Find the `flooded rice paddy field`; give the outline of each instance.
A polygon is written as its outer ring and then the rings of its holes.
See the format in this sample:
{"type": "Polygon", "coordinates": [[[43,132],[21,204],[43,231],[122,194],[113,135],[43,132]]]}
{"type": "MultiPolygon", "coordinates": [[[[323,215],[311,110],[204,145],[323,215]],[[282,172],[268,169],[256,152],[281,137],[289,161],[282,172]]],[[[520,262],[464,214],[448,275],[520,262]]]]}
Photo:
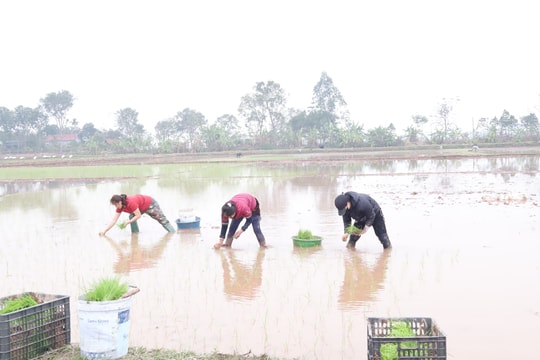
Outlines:
{"type": "Polygon", "coordinates": [[[490,359],[533,358],[540,327],[539,160],[538,156],[496,158],[327,162],[263,163],[249,166],[245,164],[151,165],[151,175],[124,180],[18,181],[0,183],[0,222],[3,232],[0,249],[0,297],[28,291],[71,296],[72,343],[79,342],[76,300],[87,285],[102,276],[118,275],[142,290],[132,300],[130,346],[208,352],[265,354],[288,359],[367,359],[367,317],[432,317],[447,337],[448,359],[490,359]],[[341,239],[342,221],[332,203],[336,194],[351,190],[372,194],[382,207],[393,248],[385,252],[372,231],[360,239],[355,250],[347,250],[341,239]],[[110,196],[119,193],[143,193],[155,197],[171,221],[186,213],[201,216],[201,228],[167,235],[158,223],[145,215],[139,222],[139,235],[114,227],[105,238],[97,234],[112,219],[114,209],[109,203],[110,196]],[[262,228],[270,248],[261,251],[251,229],[234,241],[232,249],[212,250],[219,234],[221,205],[239,191],[253,193],[261,202],[262,228]],[[324,238],[321,248],[294,248],[290,238],[302,227],[324,238]]]}

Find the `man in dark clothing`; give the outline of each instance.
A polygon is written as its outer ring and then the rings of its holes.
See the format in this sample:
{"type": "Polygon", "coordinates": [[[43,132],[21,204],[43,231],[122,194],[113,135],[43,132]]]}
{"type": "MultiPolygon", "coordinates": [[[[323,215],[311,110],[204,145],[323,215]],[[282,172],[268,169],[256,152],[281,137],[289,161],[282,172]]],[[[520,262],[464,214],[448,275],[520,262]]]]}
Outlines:
{"type": "Polygon", "coordinates": [[[242,193],[234,196],[222,206],[221,213],[222,223],[219,242],[214,245],[215,250],[223,246],[228,247],[232,246],[233,238],[238,238],[251,225],[261,248],[262,247],[266,247],[266,241],[260,227],[261,216],[259,202],[255,197],[249,194],[242,193]],[[237,229],[241,222],[245,217],[246,221],[239,231],[237,229]],[[231,219],[230,227],[229,224],[229,219],[231,219]],[[224,239],[227,234],[226,240],[224,239]]]}
{"type": "Polygon", "coordinates": [[[335,199],[335,205],[338,210],[338,215],[343,217],[343,222],[345,230],[341,240],[345,241],[349,238],[347,245],[348,248],[355,248],[356,243],[362,234],[366,233],[369,228],[373,226],[376,235],[383,246],[384,249],[391,248],[391,243],[387,234],[384,217],[381,208],[373,198],[366,194],[351,191],[338,195],[335,199]],[[351,231],[351,223],[353,218],[355,221],[354,226],[359,231],[351,231]]]}

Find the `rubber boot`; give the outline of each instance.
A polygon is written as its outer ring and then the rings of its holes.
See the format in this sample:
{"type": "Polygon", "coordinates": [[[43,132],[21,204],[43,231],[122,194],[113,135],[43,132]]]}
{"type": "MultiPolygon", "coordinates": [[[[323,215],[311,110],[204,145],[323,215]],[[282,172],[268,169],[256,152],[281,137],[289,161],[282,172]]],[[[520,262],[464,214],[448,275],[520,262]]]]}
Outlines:
{"type": "Polygon", "coordinates": [[[357,241],[359,240],[360,236],[358,235],[350,235],[349,238],[349,240],[347,244],[347,248],[352,249],[354,249],[357,241]]]}
{"type": "Polygon", "coordinates": [[[170,222],[165,223],[167,224],[162,224],[162,225],[169,233],[173,233],[177,231],[173,227],[170,222]]]}
{"type": "MultiPolygon", "coordinates": [[[[139,228],[137,223],[136,221],[131,223],[130,222],[131,233],[139,233],[139,228]]],[[[136,216],[134,214],[130,214],[129,219],[131,219],[136,216]]]]}
{"type": "Polygon", "coordinates": [[[381,236],[379,240],[380,240],[381,244],[382,244],[384,249],[387,249],[392,247],[391,243],[387,234],[385,234],[381,236]]]}

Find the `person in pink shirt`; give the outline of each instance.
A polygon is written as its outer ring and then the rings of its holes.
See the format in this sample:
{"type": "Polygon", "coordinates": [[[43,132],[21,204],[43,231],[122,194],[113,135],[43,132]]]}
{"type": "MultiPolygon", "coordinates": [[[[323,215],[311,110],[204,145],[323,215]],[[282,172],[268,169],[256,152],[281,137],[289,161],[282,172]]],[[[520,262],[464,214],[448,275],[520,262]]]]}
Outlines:
{"type": "Polygon", "coordinates": [[[219,242],[214,245],[215,250],[224,247],[230,247],[234,239],[238,238],[251,224],[260,247],[266,247],[266,243],[265,238],[261,230],[260,225],[261,217],[259,203],[255,197],[249,194],[241,193],[234,196],[222,206],[221,213],[222,223],[219,242]],[[247,219],[239,231],[237,230],[243,219],[247,219]],[[229,219],[231,221],[229,227],[229,219]]]}
{"type": "Polygon", "coordinates": [[[164,214],[156,200],[149,196],[140,194],[129,196],[122,194],[120,195],[113,195],[110,200],[110,203],[116,207],[116,212],[111,222],[99,235],[104,236],[117,222],[122,212],[129,213],[129,220],[124,225],[129,224],[132,232],[135,233],[139,232],[137,221],[143,214],[147,214],[152,218],[160,223],[170,234],[176,231],[164,214]]]}

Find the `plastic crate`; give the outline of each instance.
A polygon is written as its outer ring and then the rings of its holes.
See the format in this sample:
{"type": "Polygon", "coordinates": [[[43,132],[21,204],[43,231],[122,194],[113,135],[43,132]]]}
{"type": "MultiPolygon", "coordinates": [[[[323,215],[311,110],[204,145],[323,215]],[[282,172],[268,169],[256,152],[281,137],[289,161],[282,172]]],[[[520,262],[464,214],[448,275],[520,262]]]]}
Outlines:
{"type": "Polygon", "coordinates": [[[70,305],[68,296],[40,294],[40,293],[27,292],[22,294],[5,297],[0,299],[0,309],[2,309],[7,301],[26,295],[32,296],[39,303],[37,305],[5,314],[0,314],[0,360],[26,360],[35,358],[47,352],[70,344],[70,305]]]}
{"type": "Polygon", "coordinates": [[[446,337],[431,318],[419,317],[414,318],[368,318],[367,332],[368,340],[368,360],[390,360],[384,357],[381,353],[381,346],[394,346],[394,352],[398,355],[391,360],[446,360],[446,337]],[[408,337],[391,337],[390,332],[394,322],[404,322],[411,328],[415,335],[408,337]]]}

